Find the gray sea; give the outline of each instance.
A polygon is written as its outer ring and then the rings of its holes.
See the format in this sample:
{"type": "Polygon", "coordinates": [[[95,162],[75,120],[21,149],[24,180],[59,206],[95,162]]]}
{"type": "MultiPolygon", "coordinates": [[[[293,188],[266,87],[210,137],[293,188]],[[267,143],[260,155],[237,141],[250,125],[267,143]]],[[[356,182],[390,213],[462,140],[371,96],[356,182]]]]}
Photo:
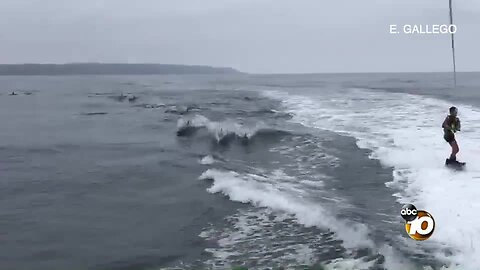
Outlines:
{"type": "Polygon", "coordinates": [[[450,73],[427,74],[220,75],[144,76],[60,76],[0,77],[0,269],[42,270],[65,269],[227,269],[240,266],[250,269],[303,269],[307,266],[329,269],[480,269],[480,164],[474,163],[480,157],[480,73],[458,73],[458,85],[454,87],[450,73]],[[467,162],[466,170],[458,172],[443,167],[450,150],[443,138],[441,126],[450,106],[458,106],[463,130],[456,135],[460,146],[459,159],[467,162]],[[407,235],[399,210],[407,202],[431,213],[435,220],[435,232],[427,241],[415,241],[407,235]]]}

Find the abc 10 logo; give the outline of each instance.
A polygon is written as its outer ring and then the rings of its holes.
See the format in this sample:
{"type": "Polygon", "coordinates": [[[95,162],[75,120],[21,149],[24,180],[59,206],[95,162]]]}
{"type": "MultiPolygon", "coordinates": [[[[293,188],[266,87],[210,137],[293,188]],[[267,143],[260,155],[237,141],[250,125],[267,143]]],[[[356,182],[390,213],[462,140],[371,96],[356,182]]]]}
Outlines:
{"type": "Polygon", "coordinates": [[[425,210],[417,210],[415,206],[411,204],[407,204],[402,207],[401,211],[401,215],[405,222],[405,229],[407,233],[411,238],[415,240],[420,241],[426,240],[431,237],[434,231],[435,227],[435,222],[433,216],[425,210]]]}

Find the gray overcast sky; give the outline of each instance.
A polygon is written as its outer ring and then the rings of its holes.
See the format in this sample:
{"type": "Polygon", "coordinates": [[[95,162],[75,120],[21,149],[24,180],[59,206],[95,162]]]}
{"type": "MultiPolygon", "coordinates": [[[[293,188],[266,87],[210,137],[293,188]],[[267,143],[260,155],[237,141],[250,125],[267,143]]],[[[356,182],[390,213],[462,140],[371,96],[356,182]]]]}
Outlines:
{"type": "MultiPolygon", "coordinates": [[[[201,64],[217,66],[230,66],[246,72],[266,73],[405,71],[448,71],[452,70],[449,35],[393,35],[389,33],[389,24],[449,24],[448,0],[252,0],[33,0],[0,0],[0,63],[20,63],[27,62],[50,63],[79,62],[147,62],[185,64],[201,64]]],[[[480,0],[454,0],[454,19],[458,29],[456,36],[457,66],[460,71],[480,71],[480,0]]]]}

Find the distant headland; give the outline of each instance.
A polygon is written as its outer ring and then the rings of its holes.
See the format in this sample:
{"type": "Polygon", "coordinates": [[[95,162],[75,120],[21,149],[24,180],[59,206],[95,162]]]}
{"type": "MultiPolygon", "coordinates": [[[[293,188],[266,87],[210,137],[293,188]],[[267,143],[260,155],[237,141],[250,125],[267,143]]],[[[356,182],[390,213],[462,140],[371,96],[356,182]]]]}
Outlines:
{"type": "Polygon", "coordinates": [[[224,67],[215,67],[195,65],[182,65],[160,64],[136,64],[114,63],[69,63],[67,64],[0,64],[0,76],[17,75],[43,75],[47,76],[60,75],[150,75],[173,74],[231,74],[242,73],[232,68],[224,67]]]}

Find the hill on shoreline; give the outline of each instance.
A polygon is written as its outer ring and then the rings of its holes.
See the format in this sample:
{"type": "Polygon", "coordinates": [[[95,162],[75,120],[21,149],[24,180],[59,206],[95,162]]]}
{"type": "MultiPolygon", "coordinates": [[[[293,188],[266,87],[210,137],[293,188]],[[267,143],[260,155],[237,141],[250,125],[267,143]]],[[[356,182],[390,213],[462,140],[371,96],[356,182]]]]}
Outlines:
{"type": "Polygon", "coordinates": [[[139,75],[184,74],[231,74],[242,73],[232,68],[224,67],[215,67],[195,65],[196,66],[188,65],[154,64],[135,64],[113,63],[70,63],[68,64],[0,64],[0,76],[17,75],[139,75]]]}

